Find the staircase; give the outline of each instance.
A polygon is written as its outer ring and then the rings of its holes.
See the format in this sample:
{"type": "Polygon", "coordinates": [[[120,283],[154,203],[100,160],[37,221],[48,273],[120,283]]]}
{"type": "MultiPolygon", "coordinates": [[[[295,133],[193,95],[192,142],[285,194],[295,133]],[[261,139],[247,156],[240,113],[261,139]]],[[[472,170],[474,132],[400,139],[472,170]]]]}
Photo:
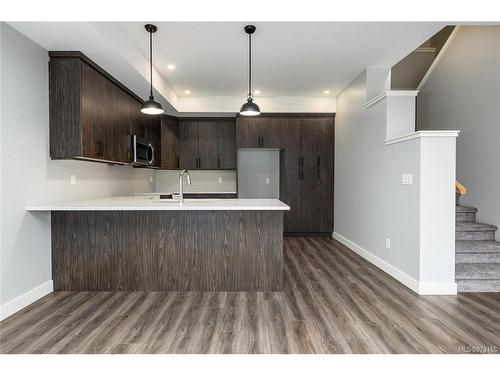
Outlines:
{"type": "Polygon", "coordinates": [[[500,292],[500,243],[495,241],[495,236],[496,226],[487,224],[477,223],[476,218],[477,208],[456,205],[456,214],[456,280],[459,292],[500,292]]]}

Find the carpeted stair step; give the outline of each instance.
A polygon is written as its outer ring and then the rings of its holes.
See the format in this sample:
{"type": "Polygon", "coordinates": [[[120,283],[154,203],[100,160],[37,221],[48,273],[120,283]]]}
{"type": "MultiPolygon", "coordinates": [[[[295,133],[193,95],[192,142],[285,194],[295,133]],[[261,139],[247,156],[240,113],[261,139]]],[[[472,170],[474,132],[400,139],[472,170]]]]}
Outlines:
{"type": "Polygon", "coordinates": [[[456,205],[456,213],[477,213],[477,208],[466,206],[464,206],[456,205]]]}
{"type": "Polygon", "coordinates": [[[476,280],[470,279],[468,280],[456,280],[457,284],[457,292],[500,292],[500,280],[476,280]]]}
{"type": "Polygon", "coordinates": [[[457,280],[471,279],[478,280],[500,280],[500,263],[490,263],[486,264],[470,263],[463,263],[461,264],[456,264],[455,271],[457,280]]]}
{"type": "Polygon", "coordinates": [[[456,206],[456,221],[459,222],[474,222],[476,221],[476,217],[477,209],[473,207],[461,206],[456,206]]]}
{"type": "Polygon", "coordinates": [[[493,241],[456,241],[456,254],[455,259],[456,263],[500,263],[500,243],[493,241]]]}
{"type": "Polygon", "coordinates": [[[497,227],[493,225],[471,222],[456,222],[456,241],[469,240],[478,240],[495,241],[495,232],[497,229],[497,227]]]}

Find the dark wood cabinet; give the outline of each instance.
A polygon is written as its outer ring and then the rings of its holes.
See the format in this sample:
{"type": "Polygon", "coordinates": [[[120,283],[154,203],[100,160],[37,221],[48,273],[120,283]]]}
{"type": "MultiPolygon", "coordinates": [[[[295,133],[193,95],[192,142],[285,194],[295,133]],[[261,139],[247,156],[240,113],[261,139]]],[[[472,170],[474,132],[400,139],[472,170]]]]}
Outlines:
{"type": "Polygon", "coordinates": [[[290,211],[285,212],[284,219],[285,232],[301,232],[301,179],[300,181],[301,174],[301,170],[297,168],[288,168],[284,170],[285,176],[285,196],[283,200],[286,204],[290,206],[290,211]]]}
{"type": "Polygon", "coordinates": [[[203,169],[218,169],[218,125],[216,121],[200,121],[198,124],[198,134],[199,138],[198,143],[198,168],[203,169]]]}
{"type": "Polygon", "coordinates": [[[331,170],[327,169],[309,168],[302,169],[301,188],[301,201],[300,216],[301,228],[300,232],[331,232],[333,224],[333,204],[332,200],[333,194],[333,179],[331,170]]]}
{"type": "Polygon", "coordinates": [[[179,119],[179,154],[180,156],[179,167],[183,169],[236,169],[235,123],[234,119],[219,119],[201,118],[199,119],[179,119]]]}
{"type": "Polygon", "coordinates": [[[179,155],[179,123],[178,119],[165,116],[161,116],[161,158],[160,156],[161,164],[161,168],[166,169],[178,169],[180,164],[179,155]]]}
{"type": "Polygon", "coordinates": [[[286,194],[284,200],[290,207],[290,211],[285,214],[285,232],[298,233],[331,233],[333,229],[333,179],[332,170],[328,169],[308,168],[295,168],[293,169],[286,169],[286,194]]]}
{"type": "Polygon", "coordinates": [[[300,160],[302,148],[301,145],[301,119],[291,118],[292,119],[287,119],[285,125],[283,126],[284,140],[284,160],[285,168],[300,168],[300,160]]]}
{"type": "Polygon", "coordinates": [[[334,143],[334,115],[304,114],[269,114],[253,118],[237,117],[237,147],[242,148],[253,147],[279,148],[283,150],[283,167],[280,172],[281,176],[280,181],[286,186],[281,186],[281,199],[291,207],[290,211],[285,213],[285,232],[292,233],[331,233],[333,229],[333,165],[334,143]]]}
{"type": "Polygon", "coordinates": [[[237,128],[236,132],[237,146],[239,148],[256,148],[260,147],[273,148],[282,148],[284,144],[283,130],[287,120],[270,118],[263,116],[251,118],[242,116],[237,118],[237,128]]]}
{"type": "Polygon", "coordinates": [[[333,117],[319,117],[317,118],[307,118],[301,120],[301,144],[302,168],[333,168],[333,117]]]}
{"type": "Polygon", "coordinates": [[[54,159],[82,159],[112,163],[127,164],[131,162],[131,135],[136,134],[145,141],[154,145],[156,153],[154,166],[160,166],[160,122],[158,116],[148,116],[141,113],[142,100],[80,52],[50,52],[49,73],[49,116],[50,138],[50,156],[54,159]]]}
{"type": "Polygon", "coordinates": [[[217,153],[218,157],[217,164],[217,168],[222,169],[236,169],[236,128],[234,118],[229,120],[219,120],[217,124],[217,153]]]}
{"type": "Polygon", "coordinates": [[[198,128],[198,121],[186,120],[179,120],[179,148],[180,168],[185,169],[194,169],[198,168],[198,141],[199,137],[198,128]]]}
{"type": "Polygon", "coordinates": [[[236,121],[236,140],[237,148],[252,148],[261,147],[261,135],[260,130],[261,126],[259,121],[253,118],[243,117],[238,117],[236,121]]]}

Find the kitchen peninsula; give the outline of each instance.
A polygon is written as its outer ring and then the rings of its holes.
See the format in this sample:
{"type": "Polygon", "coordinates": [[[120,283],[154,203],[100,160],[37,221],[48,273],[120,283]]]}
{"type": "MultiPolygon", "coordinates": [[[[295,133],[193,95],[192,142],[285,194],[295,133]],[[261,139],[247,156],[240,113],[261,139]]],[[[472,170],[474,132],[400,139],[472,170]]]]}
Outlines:
{"type": "Polygon", "coordinates": [[[38,211],[51,212],[52,238],[52,270],[54,290],[59,291],[281,291],[283,287],[283,212],[289,210],[289,206],[276,199],[186,199],[182,203],[172,200],[163,201],[155,197],[117,197],[29,207],[27,211],[38,211]]]}

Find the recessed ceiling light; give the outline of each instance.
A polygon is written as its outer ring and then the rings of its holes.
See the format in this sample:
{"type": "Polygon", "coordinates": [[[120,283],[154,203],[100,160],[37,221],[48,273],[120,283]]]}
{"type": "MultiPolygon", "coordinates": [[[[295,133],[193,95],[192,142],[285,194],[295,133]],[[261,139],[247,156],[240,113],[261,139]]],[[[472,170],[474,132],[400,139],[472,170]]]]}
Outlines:
{"type": "Polygon", "coordinates": [[[191,95],[191,91],[189,90],[184,90],[184,93],[189,95],[190,93],[191,95]]]}
{"type": "Polygon", "coordinates": [[[168,64],[167,67],[167,69],[172,70],[176,69],[175,68],[175,65],[171,64],[168,64]]]}
{"type": "Polygon", "coordinates": [[[325,90],[324,89],[323,94],[327,95],[330,94],[330,90],[325,90]]]}
{"type": "Polygon", "coordinates": [[[257,95],[261,94],[261,91],[259,90],[254,90],[254,94],[257,95]]]}

